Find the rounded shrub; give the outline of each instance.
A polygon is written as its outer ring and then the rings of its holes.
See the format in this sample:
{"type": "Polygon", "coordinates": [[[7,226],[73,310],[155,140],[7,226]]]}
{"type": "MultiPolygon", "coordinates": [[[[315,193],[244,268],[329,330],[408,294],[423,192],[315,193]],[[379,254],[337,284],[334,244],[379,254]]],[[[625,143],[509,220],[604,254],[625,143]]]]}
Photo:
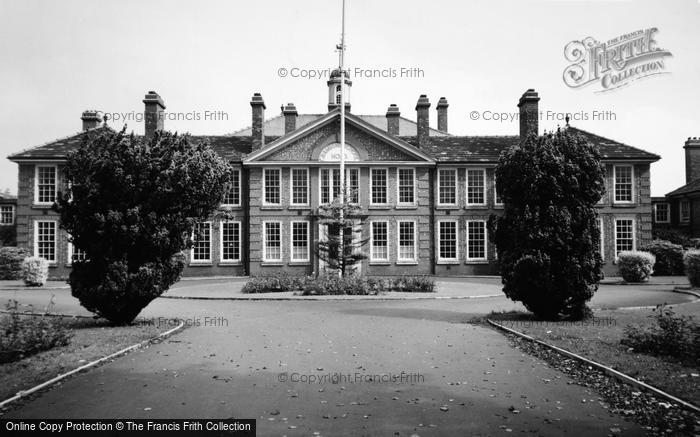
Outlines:
{"type": "Polygon", "coordinates": [[[618,254],[618,261],[617,261],[619,273],[626,282],[646,282],[651,274],[653,273],[656,260],[655,256],[651,253],[642,251],[623,251],[618,254]]]}
{"type": "Polygon", "coordinates": [[[2,247],[0,250],[0,280],[14,280],[21,279],[22,275],[22,264],[25,258],[27,258],[30,254],[27,249],[19,247],[2,247]]]}
{"type": "Polygon", "coordinates": [[[684,256],[684,262],[686,274],[690,282],[693,287],[700,287],[700,250],[688,250],[684,256]]]}
{"type": "Polygon", "coordinates": [[[26,286],[44,286],[48,278],[48,262],[46,259],[39,257],[27,257],[22,264],[22,277],[26,286]]]}
{"type": "Polygon", "coordinates": [[[679,244],[675,244],[666,240],[655,239],[650,243],[642,247],[641,250],[652,253],[656,258],[656,262],[654,266],[654,275],[659,275],[661,276],[668,275],[672,276],[684,274],[683,246],[679,244]]]}

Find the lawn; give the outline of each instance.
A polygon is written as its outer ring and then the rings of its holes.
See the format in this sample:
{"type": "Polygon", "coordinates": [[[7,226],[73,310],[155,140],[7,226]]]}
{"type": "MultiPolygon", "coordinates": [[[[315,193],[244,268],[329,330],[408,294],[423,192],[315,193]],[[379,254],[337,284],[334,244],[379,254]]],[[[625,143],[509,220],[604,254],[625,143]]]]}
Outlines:
{"type": "Polygon", "coordinates": [[[25,390],[73,369],[137,343],[151,338],[174,327],[159,325],[155,323],[136,323],[130,326],[112,326],[104,319],[74,318],[61,318],[58,322],[66,328],[71,335],[69,343],[64,346],[57,347],[34,354],[13,362],[0,364],[0,400],[10,398],[20,391],[25,390]]]}
{"type": "MultiPolygon", "coordinates": [[[[700,405],[700,363],[682,363],[671,357],[660,357],[639,353],[620,344],[625,326],[629,324],[647,326],[655,325],[654,312],[650,309],[630,309],[628,310],[603,310],[594,312],[595,317],[586,322],[544,322],[535,320],[531,314],[518,312],[492,314],[488,317],[505,326],[551,344],[568,350],[613,368],[689,402],[700,405]]],[[[672,306],[677,315],[694,316],[696,320],[700,319],[700,302],[672,306]]]]}

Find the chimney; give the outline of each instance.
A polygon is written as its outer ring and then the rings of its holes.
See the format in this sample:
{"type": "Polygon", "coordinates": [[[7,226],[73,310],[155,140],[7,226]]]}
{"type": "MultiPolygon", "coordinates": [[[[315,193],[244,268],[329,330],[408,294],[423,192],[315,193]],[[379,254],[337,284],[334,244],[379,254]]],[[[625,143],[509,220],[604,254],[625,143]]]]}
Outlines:
{"type": "Polygon", "coordinates": [[[533,89],[528,89],[521,97],[518,104],[519,110],[520,129],[519,133],[521,141],[531,134],[538,135],[538,123],[539,113],[538,106],[539,98],[537,92],[533,89]]]}
{"type": "Polygon", "coordinates": [[[447,109],[449,105],[445,97],[441,97],[438,102],[436,108],[437,112],[438,126],[437,130],[444,132],[448,132],[448,124],[447,109]]]}
{"type": "Polygon", "coordinates": [[[416,105],[417,117],[417,136],[418,146],[422,147],[428,144],[429,138],[429,112],[430,104],[427,96],[424,94],[419,97],[416,105]]]}
{"type": "Polygon", "coordinates": [[[166,107],[162,98],[154,91],[150,91],[145,96],[143,102],[145,105],[144,115],[145,125],[145,137],[150,139],[156,131],[164,129],[164,111],[166,107]]]}
{"type": "Polygon", "coordinates": [[[82,114],[81,118],[82,122],[82,128],[84,131],[98,127],[102,121],[102,117],[100,116],[98,111],[94,110],[85,110],[82,114]]]}
{"type": "Polygon", "coordinates": [[[264,136],[264,111],[266,108],[262,97],[260,93],[254,93],[250,103],[252,110],[252,135],[253,141],[252,146],[252,150],[258,149],[264,146],[265,137],[264,136]]]}
{"type": "Polygon", "coordinates": [[[298,114],[296,107],[293,103],[289,103],[285,106],[282,106],[282,113],[285,119],[285,134],[296,130],[296,121],[298,114]]]}
{"type": "Polygon", "coordinates": [[[689,137],[685,143],[684,147],[685,151],[686,179],[686,183],[689,183],[700,178],[700,138],[696,137],[689,137]]]}
{"type": "Polygon", "coordinates": [[[387,123],[387,131],[390,135],[399,136],[400,110],[396,104],[391,104],[388,108],[386,113],[387,123]]]}

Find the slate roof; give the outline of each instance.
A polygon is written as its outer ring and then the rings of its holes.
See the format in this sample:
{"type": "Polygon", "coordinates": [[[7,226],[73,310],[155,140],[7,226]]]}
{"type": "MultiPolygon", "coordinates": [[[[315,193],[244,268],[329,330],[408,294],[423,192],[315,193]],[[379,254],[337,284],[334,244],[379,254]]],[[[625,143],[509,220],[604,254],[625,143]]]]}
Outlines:
{"type": "Polygon", "coordinates": [[[697,179],[671,192],[666,195],[668,197],[685,195],[693,193],[700,191],[700,179],[697,179]]]}
{"type": "MultiPolygon", "coordinates": [[[[496,162],[500,153],[505,149],[518,143],[520,136],[455,136],[447,135],[433,136],[431,128],[430,144],[422,149],[437,162],[453,162],[457,163],[472,162],[496,162]]],[[[106,130],[113,131],[110,127],[105,126],[85,131],[16,153],[7,158],[11,160],[64,159],[69,151],[79,146],[86,135],[98,135],[106,130]]],[[[612,160],[632,160],[655,161],[661,158],[658,155],[572,127],[568,127],[571,131],[581,134],[589,141],[598,146],[603,159],[612,160]]],[[[230,161],[241,161],[251,151],[252,137],[238,134],[204,136],[198,135],[190,136],[195,141],[207,141],[224,158],[230,161]]],[[[679,194],[692,190],[700,189],[700,179],[669,194],[679,194]]],[[[369,119],[364,116],[357,116],[363,120],[375,126],[379,118],[386,118],[383,116],[373,116],[369,119]]],[[[399,138],[417,147],[416,136],[400,136],[399,138]]],[[[266,145],[277,139],[278,135],[266,135],[266,145]]],[[[300,119],[297,124],[298,128],[309,123],[301,123],[306,119],[300,119]]],[[[284,117],[276,117],[283,121],[284,117]]]]}
{"type": "MultiPolygon", "coordinates": [[[[278,136],[283,136],[285,132],[285,120],[283,115],[279,115],[265,121],[264,128],[265,135],[278,136]]],[[[356,116],[376,127],[385,131],[387,130],[387,120],[385,115],[362,115],[352,113],[356,116]]],[[[399,116],[399,131],[400,135],[413,136],[417,135],[417,127],[416,122],[399,116]]],[[[298,114],[296,122],[297,128],[310,123],[326,115],[327,114],[298,114]]],[[[230,134],[233,136],[252,136],[252,128],[248,127],[230,134]]],[[[450,136],[450,134],[431,128],[429,136],[434,137],[450,136]]]]}

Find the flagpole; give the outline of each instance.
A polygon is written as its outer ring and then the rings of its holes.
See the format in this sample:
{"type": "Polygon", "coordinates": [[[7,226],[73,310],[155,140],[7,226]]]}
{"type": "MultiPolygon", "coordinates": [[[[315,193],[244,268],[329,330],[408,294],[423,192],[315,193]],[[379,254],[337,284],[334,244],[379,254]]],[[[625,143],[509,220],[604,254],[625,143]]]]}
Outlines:
{"type": "MultiPolygon", "coordinates": [[[[340,220],[341,224],[340,235],[341,259],[344,259],[345,254],[344,219],[345,192],[346,188],[345,171],[345,82],[344,63],[345,41],[345,0],[342,0],[342,13],[341,36],[340,47],[339,64],[341,82],[340,95],[340,185],[340,202],[341,206],[340,213],[340,220]]],[[[342,276],[342,269],[339,274],[342,276]]]]}

